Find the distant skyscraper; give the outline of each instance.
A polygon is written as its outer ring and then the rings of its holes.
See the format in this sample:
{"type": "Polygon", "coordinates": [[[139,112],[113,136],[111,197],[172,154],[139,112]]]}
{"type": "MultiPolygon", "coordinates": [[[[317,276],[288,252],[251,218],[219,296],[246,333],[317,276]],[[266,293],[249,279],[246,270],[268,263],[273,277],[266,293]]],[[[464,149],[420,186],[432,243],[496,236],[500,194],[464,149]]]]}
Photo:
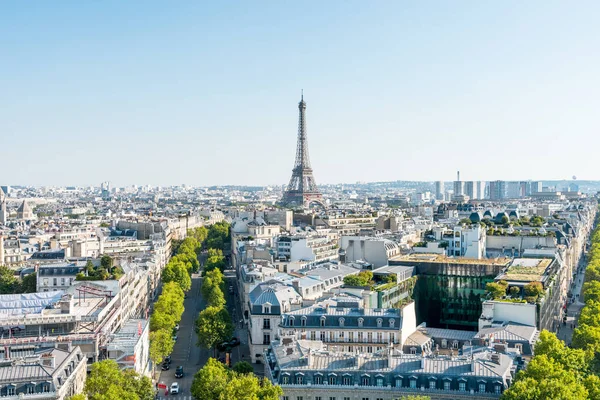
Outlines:
{"type": "Polygon", "coordinates": [[[511,181],[507,183],[507,187],[506,194],[507,198],[516,199],[524,197],[526,193],[527,182],[511,181]]]}
{"type": "Polygon", "coordinates": [[[460,171],[457,171],[457,179],[454,183],[454,196],[463,195],[464,193],[464,181],[463,183],[460,179],[460,171]]]}
{"type": "Polygon", "coordinates": [[[284,193],[283,199],[284,203],[302,205],[314,200],[321,201],[323,196],[319,191],[313,176],[313,171],[310,164],[308,149],[306,126],[306,104],[302,98],[298,105],[299,111],[299,115],[298,136],[296,158],[290,181],[284,193]]]}
{"type": "Polygon", "coordinates": [[[535,193],[541,193],[543,190],[543,186],[541,181],[529,181],[528,183],[527,181],[527,186],[526,195],[529,196],[535,193]]]}
{"type": "Polygon", "coordinates": [[[474,193],[475,199],[485,199],[485,195],[486,183],[485,181],[475,181],[474,184],[474,193]]]}
{"type": "Polygon", "coordinates": [[[506,199],[506,182],[504,181],[499,180],[497,181],[491,181],[489,184],[489,196],[490,200],[501,200],[506,199]]]}
{"type": "Polygon", "coordinates": [[[436,181],[435,184],[435,196],[437,200],[444,200],[444,191],[445,193],[444,182],[442,181],[436,181]]]}
{"type": "Polygon", "coordinates": [[[464,195],[468,196],[470,199],[474,199],[478,198],[475,196],[475,182],[473,181],[468,181],[464,182],[464,195]]]}

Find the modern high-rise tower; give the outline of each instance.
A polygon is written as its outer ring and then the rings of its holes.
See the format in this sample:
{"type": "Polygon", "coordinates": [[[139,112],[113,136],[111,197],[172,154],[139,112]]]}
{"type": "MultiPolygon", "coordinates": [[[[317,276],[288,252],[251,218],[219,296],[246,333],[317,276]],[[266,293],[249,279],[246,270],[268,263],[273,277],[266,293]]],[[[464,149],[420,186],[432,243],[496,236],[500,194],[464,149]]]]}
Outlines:
{"type": "Polygon", "coordinates": [[[312,201],[316,201],[321,202],[322,196],[317,187],[310,164],[308,149],[306,126],[306,104],[303,99],[303,94],[298,106],[299,110],[298,139],[295,163],[290,181],[284,193],[283,202],[288,204],[305,205],[312,201]]]}

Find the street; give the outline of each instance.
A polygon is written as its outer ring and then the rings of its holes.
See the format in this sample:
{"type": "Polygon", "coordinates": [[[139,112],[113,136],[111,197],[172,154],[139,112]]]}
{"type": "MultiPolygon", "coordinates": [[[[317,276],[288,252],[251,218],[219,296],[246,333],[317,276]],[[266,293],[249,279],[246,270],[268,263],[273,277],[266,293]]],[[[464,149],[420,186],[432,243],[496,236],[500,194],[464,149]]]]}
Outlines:
{"type": "MultiPolygon", "coordinates": [[[[197,336],[194,330],[194,322],[201,310],[205,308],[206,304],[200,293],[203,278],[198,274],[192,274],[192,281],[191,288],[184,302],[185,309],[180,324],[180,329],[178,333],[178,338],[171,355],[172,359],[171,368],[167,371],[160,371],[158,382],[166,384],[168,389],[173,382],[178,382],[180,387],[179,394],[174,395],[166,394],[164,389],[159,391],[158,399],[185,400],[192,400],[191,389],[194,374],[205,365],[209,357],[213,355],[213,351],[202,349],[196,346],[197,336]],[[175,379],[176,366],[183,365],[184,373],[183,378],[175,379]]],[[[231,366],[239,360],[250,360],[245,327],[240,323],[241,317],[240,306],[238,302],[234,302],[235,294],[230,294],[228,289],[229,285],[238,286],[234,284],[235,275],[232,270],[225,270],[225,289],[224,293],[228,309],[235,327],[234,336],[240,339],[241,345],[233,348],[231,366]]]]}
{"type": "Polygon", "coordinates": [[[559,325],[557,332],[557,337],[568,345],[570,346],[574,330],[577,326],[578,319],[582,308],[584,307],[582,290],[585,279],[585,269],[587,265],[584,257],[582,257],[578,265],[578,269],[572,286],[573,301],[568,304],[567,309],[567,314],[566,325],[563,324],[559,325]]]}

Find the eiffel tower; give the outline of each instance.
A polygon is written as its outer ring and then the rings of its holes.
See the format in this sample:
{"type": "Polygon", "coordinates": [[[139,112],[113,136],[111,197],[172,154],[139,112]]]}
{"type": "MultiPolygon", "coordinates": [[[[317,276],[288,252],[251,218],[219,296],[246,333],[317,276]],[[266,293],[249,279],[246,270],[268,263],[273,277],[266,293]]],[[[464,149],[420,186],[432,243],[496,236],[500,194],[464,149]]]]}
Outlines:
{"type": "Polygon", "coordinates": [[[322,202],[322,195],[319,191],[315,182],[309,158],[306,128],[306,104],[303,99],[303,93],[301,99],[298,105],[299,111],[298,137],[295,163],[290,181],[284,193],[283,202],[287,204],[306,205],[312,201],[322,202]]]}

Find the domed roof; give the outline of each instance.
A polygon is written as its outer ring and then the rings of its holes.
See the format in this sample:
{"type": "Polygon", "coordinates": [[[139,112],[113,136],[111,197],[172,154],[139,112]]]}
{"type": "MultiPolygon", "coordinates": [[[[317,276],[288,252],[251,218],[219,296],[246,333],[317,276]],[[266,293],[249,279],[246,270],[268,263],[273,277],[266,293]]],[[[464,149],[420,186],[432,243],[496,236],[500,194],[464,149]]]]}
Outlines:
{"type": "Polygon", "coordinates": [[[518,218],[518,213],[514,210],[513,210],[509,213],[509,217],[514,217],[518,218]]]}
{"type": "Polygon", "coordinates": [[[472,221],[470,222],[476,223],[481,222],[481,216],[479,212],[474,212],[470,214],[469,219],[472,221]]]}
{"type": "Polygon", "coordinates": [[[489,217],[491,218],[492,216],[492,212],[490,210],[486,210],[483,215],[484,218],[489,217]]]}
{"type": "Polygon", "coordinates": [[[503,216],[504,217],[509,218],[506,212],[499,212],[494,219],[496,223],[502,223],[503,216]]]}

